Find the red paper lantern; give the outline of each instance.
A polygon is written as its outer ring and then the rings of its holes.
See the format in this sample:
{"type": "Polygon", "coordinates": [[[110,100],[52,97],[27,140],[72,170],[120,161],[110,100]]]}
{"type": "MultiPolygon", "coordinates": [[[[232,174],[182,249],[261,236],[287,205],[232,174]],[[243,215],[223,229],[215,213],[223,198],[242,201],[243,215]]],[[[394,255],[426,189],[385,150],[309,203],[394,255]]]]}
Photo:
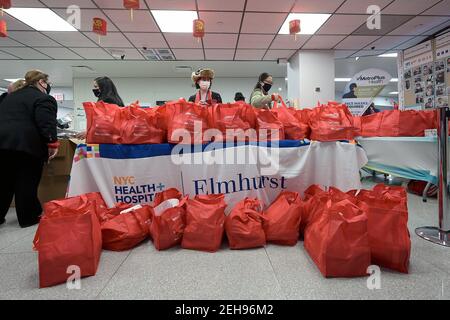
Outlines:
{"type": "Polygon", "coordinates": [[[197,19],[193,21],[193,35],[200,40],[200,38],[203,38],[205,33],[205,23],[203,20],[197,19]]]}
{"type": "Polygon", "coordinates": [[[0,0],[0,8],[3,9],[7,9],[11,8],[12,4],[11,6],[11,0],[0,0]]]}
{"type": "Polygon", "coordinates": [[[295,35],[300,32],[301,28],[300,27],[300,20],[296,19],[297,20],[291,20],[289,23],[289,31],[291,35],[295,35]]]}
{"type": "Polygon", "coordinates": [[[6,37],[8,36],[7,31],[7,25],[6,21],[2,20],[0,22],[0,37],[6,37]]]}
{"type": "Polygon", "coordinates": [[[140,0],[124,0],[123,3],[124,7],[127,9],[136,9],[134,10],[140,9],[140,0]]]}
{"type": "Polygon", "coordinates": [[[98,18],[94,18],[93,21],[93,32],[103,36],[106,36],[107,34],[107,23],[104,19],[98,18]]]}

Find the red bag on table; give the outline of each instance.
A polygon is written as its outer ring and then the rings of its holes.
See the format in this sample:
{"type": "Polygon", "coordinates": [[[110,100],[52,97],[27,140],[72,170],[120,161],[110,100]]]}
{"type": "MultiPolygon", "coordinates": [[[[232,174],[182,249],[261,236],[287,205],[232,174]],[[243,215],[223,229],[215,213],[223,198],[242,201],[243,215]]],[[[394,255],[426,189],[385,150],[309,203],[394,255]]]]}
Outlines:
{"type": "Polygon", "coordinates": [[[335,203],[331,199],[326,202],[323,213],[306,229],[304,244],[306,250],[323,275],[326,277],[344,277],[367,276],[367,269],[371,263],[371,253],[369,245],[368,225],[366,213],[347,199],[335,203]]]}
{"type": "Polygon", "coordinates": [[[296,110],[293,108],[288,108],[281,98],[281,107],[278,107],[278,103],[279,102],[275,101],[272,111],[283,125],[285,135],[285,139],[292,140],[302,140],[308,137],[309,125],[306,123],[300,122],[296,116],[296,110]]]}
{"type": "Polygon", "coordinates": [[[255,109],[257,121],[256,119],[256,127],[259,141],[270,141],[285,140],[285,133],[283,125],[281,121],[277,117],[274,113],[269,110],[263,109],[258,109],[260,110],[255,109]]]}
{"type": "Polygon", "coordinates": [[[168,132],[168,143],[178,143],[180,142],[186,144],[190,138],[190,144],[201,144],[209,142],[203,133],[210,128],[209,119],[208,108],[181,99],[177,101],[170,102],[165,105],[165,120],[168,132]]]}
{"type": "Polygon", "coordinates": [[[183,237],[182,244],[182,248],[210,252],[214,252],[218,251],[221,245],[224,231],[225,213],[226,203],[225,203],[223,194],[218,194],[216,195],[198,195],[193,199],[189,199],[187,203],[186,216],[186,226],[183,237]]]}
{"type": "Polygon", "coordinates": [[[209,108],[211,115],[211,120],[212,126],[222,132],[223,140],[229,141],[234,139],[234,135],[227,136],[227,129],[243,131],[242,139],[237,138],[239,142],[247,140],[254,141],[258,140],[256,136],[247,136],[251,133],[255,133],[253,130],[249,131],[250,129],[254,129],[256,125],[256,116],[252,106],[242,103],[237,103],[233,104],[217,104],[209,108]]]}
{"type": "Polygon", "coordinates": [[[395,137],[399,136],[400,110],[389,110],[362,117],[361,118],[361,131],[363,137],[395,137]]]}
{"type": "Polygon", "coordinates": [[[87,121],[87,130],[86,143],[91,144],[122,144],[121,129],[123,118],[123,110],[119,106],[102,102],[87,102],[83,104],[85,110],[87,121]]]}
{"type": "Polygon", "coordinates": [[[319,106],[315,108],[312,115],[311,115],[309,124],[311,128],[311,140],[324,141],[353,140],[357,131],[354,126],[352,115],[345,104],[340,104],[331,102],[326,106],[319,106]]]}
{"type": "Polygon", "coordinates": [[[360,116],[353,116],[353,120],[355,129],[355,136],[362,136],[362,117],[360,116]]]}
{"type": "Polygon", "coordinates": [[[187,197],[184,197],[176,188],[172,188],[156,194],[153,209],[154,211],[152,221],[150,227],[150,233],[152,237],[154,245],[157,250],[164,250],[175,246],[181,243],[186,223],[186,205],[187,197]]]}
{"type": "Polygon", "coordinates": [[[306,229],[316,218],[322,214],[325,204],[329,198],[329,194],[325,191],[318,185],[311,185],[304,193],[304,198],[302,216],[299,231],[300,229],[300,236],[303,237],[306,229]]]}
{"type": "Polygon", "coordinates": [[[153,210],[150,206],[144,206],[130,211],[133,207],[127,210],[129,212],[122,212],[101,225],[103,244],[104,249],[115,251],[122,251],[129,250],[135,247],[143,241],[149,236],[149,232],[153,210]]]}
{"type": "Polygon", "coordinates": [[[124,119],[122,123],[121,130],[122,144],[160,144],[166,141],[166,132],[164,128],[164,119],[162,114],[155,108],[143,109],[136,105],[133,105],[122,109],[124,119]]]}
{"type": "Polygon", "coordinates": [[[247,249],[251,248],[264,247],[266,243],[266,239],[263,227],[262,203],[257,199],[245,198],[234,207],[229,216],[226,217],[225,222],[225,228],[230,248],[233,249],[247,249]]]}
{"type": "Polygon", "coordinates": [[[408,273],[409,260],[411,248],[411,244],[410,237],[407,225],[408,220],[407,197],[406,191],[400,187],[389,187],[381,184],[376,186],[373,191],[362,190],[356,195],[357,199],[367,205],[369,241],[371,250],[372,262],[374,264],[401,272],[408,273]]]}
{"type": "Polygon", "coordinates": [[[311,131],[311,129],[309,125],[310,118],[313,112],[313,109],[307,108],[303,108],[305,109],[295,110],[295,115],[296,117],[304,127],[305,129],[305,135],[306,139],[310,139],[311,131]]]}
{"type": "Polygon", "coordinates": [[[399,136],[406,137],[410,136],[413,137],[421,137],[425,136],[424,130],[429,129],[437,129],[437,114],[435,110],[418,111],[412,110],[405,111],[401,111],[399,121],[399,136]]]}
{"type": "Polygon", "coordinates": [[[39,272],[40,288],[48,287],[62,283],[65,283],[73,271],[68,267],[75,266],[80,269],[81,277],[91,276],[96,274],[100,258],[102,245],[102,239],[100,226],[96,213],[95,203],[89,200],[85,197],[79,197],[78,202],[73,198],[66,200],[53,201],[44,205],[44,214],[41,219],[33,242],[35,250],[38,250],[39,272]]]}
{"type": "Polygon", "coordinates": [[[302,201],[299,194],[295,192],[286,191],[282,191],[270,206],[270,207],[265,210],[263,225],[267,241],[281,245],[294,246],[297,242],[299,238],[299,230],[302,217],[302,213],[303,209],[302,205],[302,201]]]}

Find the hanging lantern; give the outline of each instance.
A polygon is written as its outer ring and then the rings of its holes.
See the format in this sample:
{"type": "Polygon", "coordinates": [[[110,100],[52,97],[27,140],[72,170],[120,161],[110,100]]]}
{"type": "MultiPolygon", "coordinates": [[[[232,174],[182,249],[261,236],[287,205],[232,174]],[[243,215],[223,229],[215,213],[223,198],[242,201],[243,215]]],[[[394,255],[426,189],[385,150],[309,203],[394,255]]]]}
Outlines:
{"type": "Polygon", "coordinates": [[[93,32],[97,34],[98,34],[98,39],[100,44],[100,36],[106,36],[107,34],[107,23],[104,19],[100,18],[94,18],[93,21],[93,32]]]}
{"type": "Polygon", "coordinates": [[[8,36],[7,31],[7,25],[6,21],[2,20],[0,20],[0,37],[6,37],[8,36]]]}
{"type": "Polygon", "coordinates": [[[298,34],[301,30],[300,25],[300,20],[298,19],[294,19],[296,20],[291,20],[289,23],[289,33],[294,36],[295,41],[297,38],[297,32],[298,34]]]}
{"type": "Polygon", "coordinates": [[[1,16],[5,15],[4,14],[3,10],[6,9],[10,9],[12,5],[11,2],[11,0],[0,0],[0,6],[1,16]]]}
{"type": "Polygon", "coordinates": [[[200,39],[204,37],[205,33],[205,24],[203,20],[197,19],[193,21],[193,33],[194,37],[198,39],[198,42],[200,42],[200,39]]]}
{"type": "Polygon", "coordinates": [[[140,9],[140,0],[124,0],[123,3],[123,4],[125,8],[130,10],[131,20],[132,22],[134,18],[133,15],[133,10],[137,10],[140,9]]]}

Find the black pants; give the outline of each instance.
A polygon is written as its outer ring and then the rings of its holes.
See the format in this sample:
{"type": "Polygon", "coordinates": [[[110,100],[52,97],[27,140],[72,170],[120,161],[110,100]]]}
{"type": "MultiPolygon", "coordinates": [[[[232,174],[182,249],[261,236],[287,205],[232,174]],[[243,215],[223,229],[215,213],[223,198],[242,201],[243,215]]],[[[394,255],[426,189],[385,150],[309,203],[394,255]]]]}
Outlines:
{"type": "Polygon", "coordinates": [[[42,213],[42,208],[37,196],[39,184],[42,176],[44,161],[40,159],[23,152],[8,150],[0,150],[0,220],[4,219],[8,211],[14,195],[18,220],[21,227],[25,227],[39,223],[39,218],[42,213]]]}

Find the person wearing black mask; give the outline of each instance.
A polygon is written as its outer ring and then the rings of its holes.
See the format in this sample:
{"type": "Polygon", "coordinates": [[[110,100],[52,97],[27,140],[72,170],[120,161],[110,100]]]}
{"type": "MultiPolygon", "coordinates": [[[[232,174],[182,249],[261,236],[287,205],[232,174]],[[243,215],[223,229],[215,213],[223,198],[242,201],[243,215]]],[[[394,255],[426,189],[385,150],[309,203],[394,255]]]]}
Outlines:
{"type": "Polygon", "coordinates": [[[262,73],[258,78],[258,82],[255,87],[250,97],[250,104],[257,108],[261,108],[270,109],[273,101],[278,101],[280,97],[277,93],[270,95],[269,96],[269,92],[273,84],[273,78],[270,74],[266,73],[262,73]]]}
{"type": "Polygon", "coordinates": [[[0,157],[1,161],[0,174],[4,182],[0,184],[0,224],[3,224],[13,198],[15,196],[16,210],[19,224],[23,228],[37,224],[40,220],[42,209],[37,193],[43,170],[44,163],[53,159],[57,155],[59,144],[57,138],[57,101],[50,95],[51,87],[48,75],[38,70],[32,70],[25,75],[25,87],[15,92],[8,94],[0,105],[0,157]]]}
{"type": "MultiPolygon", "coordinates": [[[[98,98],[97,102],[103,102],[105,103],[118,105],[120,107],[124,107],[123,101],[119,95],[117,89],[115,85],[111,79],[107,77],[99,77],[94,80],[93,84],[93,88],[92,93],[93,91],[94,96],[98,98]]],[[[87,132],[81,132],[76,135],[76,138],[81,139],[85,139],[87,132]]]]}

